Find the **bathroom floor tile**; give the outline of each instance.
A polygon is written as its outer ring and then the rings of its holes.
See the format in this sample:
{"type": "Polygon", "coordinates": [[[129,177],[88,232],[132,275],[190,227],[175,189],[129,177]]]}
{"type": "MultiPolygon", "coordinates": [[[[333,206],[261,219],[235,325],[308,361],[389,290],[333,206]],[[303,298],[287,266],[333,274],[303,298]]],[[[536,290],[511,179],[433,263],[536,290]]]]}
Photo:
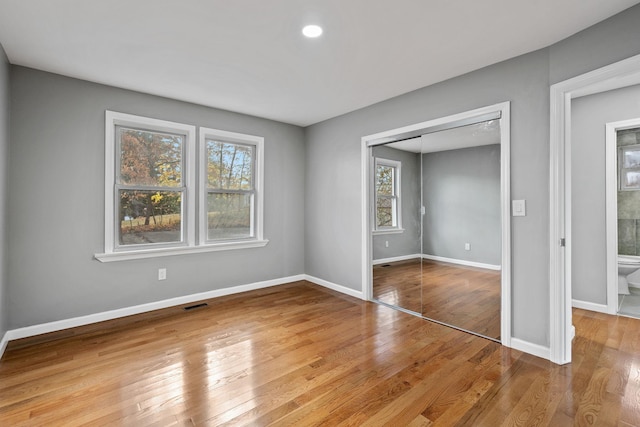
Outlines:
{"type": "Polygon", "coordinates": [[[629,288],[630,295],[624,295],[620,304],[619,307],[618,313],[624,315],[632,317],[640,318],[640,289],[634,288],[629,288]]]}

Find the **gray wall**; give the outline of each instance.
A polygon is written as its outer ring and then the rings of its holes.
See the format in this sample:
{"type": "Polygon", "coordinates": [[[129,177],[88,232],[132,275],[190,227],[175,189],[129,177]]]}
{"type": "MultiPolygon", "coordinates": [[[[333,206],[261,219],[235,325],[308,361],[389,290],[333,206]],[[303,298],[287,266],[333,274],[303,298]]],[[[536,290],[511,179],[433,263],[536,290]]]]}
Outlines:
{"type": "Polygon", "coordinates": [[[608,19],[594,25],[549,47],[550,66],[549,71],[550,84],[554,84],[630,57],[640,53],[640,6],[636,5],[608,19]]]}
{"type": "Polygon", "coordinates": [[[425,207],[425,215],[423,219],[423,253],[461,260],[497,265],[501,264],[500,159],[500,144],[429,153],[422,155],[423,191],[423,203],[425,207]],[[465,243],[470,243],[470,251],[465,250],[465,243]]]}
{"type": "Polygon", "coordinates": [[[7,271],[7,244],[6,231],[7,227],[6,214],[7,178],[7,161],[9,145],[9,115],[10,106],[9,83],[10,67],[3,48],[0,44],[0,341],[9,328],[8,306],[7,299],[8,290],[7,271]]]}
{"type": "Polygon", "coordinates": [[[16,328],[212,290],[304,273],[304,131],[299,127],[82,81],[13,65],[11,84],[11,145],[9,172],[12,184],[8,193],[9,291],[9,328],[16,328]],[[93,254],[104,251],[104,118],[105,109],[255,135],[265,136],[265,237],[271,241],[263,248],[186,255],[112,263],[101,263],[92,259],[93,254]],[[158,282],[156,271],[161,267],[167,268],[167,281],[158,282]]]}
{"type": "Polygon", "coordinates": [[[572,274],[572,299],[599,304],[606,304],[606,265],[605,144],[605,123],[640,117],[640,85],[574,99],[572,103],[572,274]]]}
{"type": "Polygon", "coordinates": [[[355,289],[361,290],[361,234],[360,137],[367,135],[504,101],[511,101],[511,198],[527,200],[527,216],[512,218],[512,337],[544,346],[549,344],[549,85],[640,53],[640,4],[550,47],[472,72],[309,127],[306,131],[306,240],[306,259],[305,268],[307,273],[355,289]],[[321,165],[329,161],[337,163],[332,178],[323,181],[321,165]],[[331,211],[327,206],[340,206],[331,211]]]}
{"type": "Polygon", "coordinates": [[[421,247],[420,242],[420,154],[400,150],[387,146],[375,146],[373,150],[373,157],[401,161],[401,209],[403,232],[391,234],[378,234],[373,236],[372,243],[373,259],[375,260],[410,255],[420,254],[421,247]],[[384,246],[388,240],[389,247],[384,246]]]}

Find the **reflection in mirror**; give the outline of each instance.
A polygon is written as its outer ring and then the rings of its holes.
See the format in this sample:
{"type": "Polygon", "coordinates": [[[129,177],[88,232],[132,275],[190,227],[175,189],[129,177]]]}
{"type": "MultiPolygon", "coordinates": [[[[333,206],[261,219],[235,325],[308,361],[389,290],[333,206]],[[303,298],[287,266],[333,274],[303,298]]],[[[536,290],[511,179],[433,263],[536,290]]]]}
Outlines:
{"type": "Polygon", "coordinates": [[[496,340],[500,339],[501,276],[500,157],[500,127],[498,119],[447,130],[372,148],[373,157],[394,159],[402,163],[400,204],[402,208],[403,230],[390,230],[386,233],[373,231],[373,299],[417,313],[426,318],[496,340]]]}
{"type": "MultiPolygon", "coordinates": [[[[374,228],[372,241],[374,286],[373,297],[379,301],[417,313],[421,313],[422,306],[421,295],[421,257],[420,253],[421,241],[420,197],[421,192],[420,171],[421,153],[396,148],[391,144],[372,147],[372,152],[374,159],[375,171],[373,204],[375,202],[374,217],[374,228]],[[391,193],[379,176],[387,165],[395,165],[395,178],[393,182],[396,194],[395,204],[386,203],[387,199],[386,193],[391,193]],[[393,216],[399,219],[394,223],[387,220],[393,216]],[[389,207],[393,207],[393,212],[389,211],[389,207]]],[[[420,144],[420,136],[416,141],[420,144]]]]}

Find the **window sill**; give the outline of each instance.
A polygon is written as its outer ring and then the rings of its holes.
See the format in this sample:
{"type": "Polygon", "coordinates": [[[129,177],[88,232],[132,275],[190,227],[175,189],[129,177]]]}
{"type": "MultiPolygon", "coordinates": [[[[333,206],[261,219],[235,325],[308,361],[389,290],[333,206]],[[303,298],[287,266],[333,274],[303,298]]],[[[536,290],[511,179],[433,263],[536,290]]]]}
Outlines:
{"type": "Polygon", "coordinates": [[[404,229],[400,228],[394,228],[396,229],[380,230],[375,230],[372,232],[374,236],[375,235],[394,234],[400,234],[404,232],[404,229]]]}
{"type": "Polygon", "coordinates": [[[238,241],[221,243],[200,246],[171,248],[151,249],[132,251],[126,252],[98,253],[94,255],[95,259],[104,263],[109,262],[124,261],[168,256],[181,255],[239,249],[265,247],[270,240],[252,240],[239,242],[238,241]]]}

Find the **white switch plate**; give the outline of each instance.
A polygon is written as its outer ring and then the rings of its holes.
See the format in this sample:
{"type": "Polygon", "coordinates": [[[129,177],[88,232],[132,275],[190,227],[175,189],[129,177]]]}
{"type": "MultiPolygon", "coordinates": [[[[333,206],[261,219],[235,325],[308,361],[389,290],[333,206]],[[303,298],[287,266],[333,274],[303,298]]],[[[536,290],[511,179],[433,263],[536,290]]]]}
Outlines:
{"type": "Polygon", "coordinates": [[[160,268],[158,271],[158,280],[166,280],[166,268],[160,268]]]}
{"type": "Polygon", "coordinates": [[[515,216],[526,216],[526,205],[525,200],[513,200],[512,203],[512,215],[515,216]]]}

